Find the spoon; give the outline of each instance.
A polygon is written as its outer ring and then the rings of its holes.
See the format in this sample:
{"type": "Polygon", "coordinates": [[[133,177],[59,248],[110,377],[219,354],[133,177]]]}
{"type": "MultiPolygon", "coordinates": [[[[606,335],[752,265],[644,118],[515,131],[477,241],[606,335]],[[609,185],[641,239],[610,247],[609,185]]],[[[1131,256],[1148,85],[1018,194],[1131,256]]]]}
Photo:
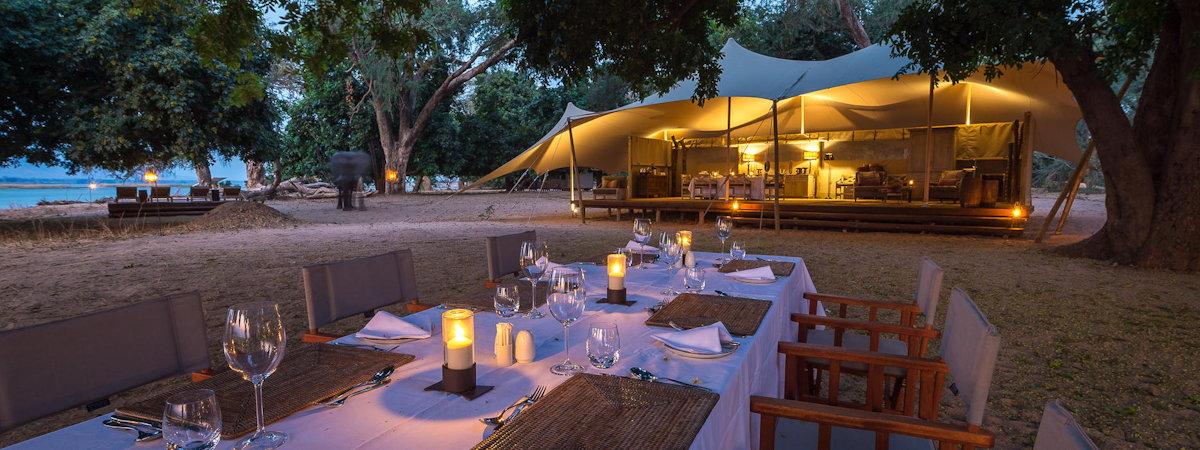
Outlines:
{"type": "Polygon", "coordinates": [[[388,365],[376,372],[371,379],[365,382],[353,385],[327,398],[334,399],[361,387],[380,383],[391,375],[395,370],[395,365],[388,365]]]}
{"type": "Polygon", "coordinates": [[[659,377],[648,371],[639,367],[632,367],[630,370],[631,374],[636,378],[641,380],[653,382],[662,380],[665,381],[669,381],[681,385],[705,390],[711,392],[716,392],[709,388],[665,377],[659,377]]]}

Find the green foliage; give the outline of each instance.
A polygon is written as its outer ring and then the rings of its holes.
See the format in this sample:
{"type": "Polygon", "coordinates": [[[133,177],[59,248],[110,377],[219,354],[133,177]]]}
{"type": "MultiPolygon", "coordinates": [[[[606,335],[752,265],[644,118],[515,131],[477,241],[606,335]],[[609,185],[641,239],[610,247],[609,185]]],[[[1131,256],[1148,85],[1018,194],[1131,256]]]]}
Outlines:
{"type": "Polygon", "coordinates": [[[981,66],[988,78],[1000,75],[1002,65],[1020,66],[1029,61],[1045,61],[1053,55],[1076,52],[1080,48],[1105,56],[1099,64],[1111,81],[1122,73],[1129,73],[1141,68],[1152,49],[1163,19],[1165,0],[1013,0],[1009,1],[963,0],[948,2],[933,0],[916,0],[901,13],[888,38],[897,53],[911,59],[915,67],[927,72],[937,72],[947,81],[963,80],[981,66]]]}
{"type": "Polygon", "coordinates": [[[853,40],[841,18],[835,1],[809,2],[786,1],[778,3],[759,3],[743,6],[738,22],[732,27],[715,29],[710,41],[721,46],[727,38],[732,38],[751,51],[779,58],[799,60],[825,60],[856,50],[853,40]]]}
{"type": "Polygon", "coordinates": [[[370,102],[358,102],[366,92],[364,86],[349,79],[343,70],[332,70],[324,76],[308,78],[305,82],[303,96],[290,105],[287,111],[289,119],[284,131],[284,145],[279,158],[283,161],[283,174],[285,178],[310,176],[329,177],[329,156],[338,151],[359,151],[378,155],[379,137],[370,102]]]}

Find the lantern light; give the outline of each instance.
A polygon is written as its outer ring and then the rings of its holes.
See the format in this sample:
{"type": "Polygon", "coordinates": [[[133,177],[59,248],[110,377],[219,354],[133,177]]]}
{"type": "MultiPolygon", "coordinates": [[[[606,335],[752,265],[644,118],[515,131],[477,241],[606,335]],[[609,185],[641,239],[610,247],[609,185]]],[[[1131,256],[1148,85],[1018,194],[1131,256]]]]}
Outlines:
{"type": "Polygon", "coordinates": [[[609,254],[607,257],[608,281],[608,290],[624,290],[624,279],[626,275],[626,256],[623,254],[609,254]]]}
{"type": "Polygon", "coordinates": [[[98,188],[98,184],[97,183],[93,181],[94,182],[89,182],[88,187],[89,189],[94,190],[98,188]]]}
{"type": "Polygon", "coordinates": [[[387,169],[385,172],[385,178],[386,182],[391,183],[395,183],[399,181],[399,174],[397,170],[393,169],[387,169]]]}
{"type": "Polygon", "coordinates": [[[1024,212],[1023,208],[1019,205],[1016,205],[1012,208],[1011,213],[1013,218],[1016,219],[1022,218],[1024,216],[1024,212]]]}
{"type": "Polygon", "coordinates": [[[148,183],[156,184],[159,178],[158,174],[151,170],[147,170],[143,176],[144,181],[148,183]]]}
{"type": "Polygon", "coordinates": [[[740,209],[740,203],[738,200],[734,200],[731,205],[731,209],[736,212],[740,209]]]}

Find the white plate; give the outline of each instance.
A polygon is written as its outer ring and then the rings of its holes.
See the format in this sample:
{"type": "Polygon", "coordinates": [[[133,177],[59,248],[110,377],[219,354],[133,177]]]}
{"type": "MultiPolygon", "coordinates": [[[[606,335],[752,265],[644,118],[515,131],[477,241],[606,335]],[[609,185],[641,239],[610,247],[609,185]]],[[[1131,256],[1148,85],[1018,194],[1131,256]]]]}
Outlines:
{"type": "Polygon", "coordinates": [[[663,341],[664,347],[676,354],[685,357],[699,359],[715,359],[724,357],[733,354],[741,346],[735,342],[734,344],[727,343],[722,343],[722,352],[713,354],[695,352],[675,347],[663,341]]]}
{"type": "Polygon", "coordinates": [[[769,284],[774,283],[777,279],[774,278],[769,280],[753,278],[745,278],[726,275],[729,278],[742,283],[753,284],[769,284]]]}
{"type": "Polygon", "coordinates": [[[406,338],[385,339],[369,338],[365,338],[355,337],[360,341],[372,344],[398,344],[405,343],[418,340],[427,339],[425,338],[412,337],[406,338]]]}

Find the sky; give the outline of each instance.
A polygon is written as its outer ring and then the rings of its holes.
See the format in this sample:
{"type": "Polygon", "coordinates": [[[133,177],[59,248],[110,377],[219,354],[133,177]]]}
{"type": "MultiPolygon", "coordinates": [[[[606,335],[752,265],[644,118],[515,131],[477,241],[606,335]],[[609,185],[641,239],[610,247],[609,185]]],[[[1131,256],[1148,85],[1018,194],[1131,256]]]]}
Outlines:
{"type": "MultiPolygon", "coordinates": [[[[22,162],[14,166],[0,167],[0,179],[8,178],[51,179],[88,179],[88,174],[82,173],[69,175],[64,167],[48,166],[38,166],[22,162]]],[[[237,158],[227,161],[218,160],[210,167],[213,177],[221,177],[236,181],[245,181],[245,167],[243,162],[237,158]]],[[[175,180],[195,180],[195,174],[191,169],[179,168],[170,173],[160,174],[160,178],[175,180]]],[[[106,173],[94,173],[95,178],[120,178],[106,173]]]]}

